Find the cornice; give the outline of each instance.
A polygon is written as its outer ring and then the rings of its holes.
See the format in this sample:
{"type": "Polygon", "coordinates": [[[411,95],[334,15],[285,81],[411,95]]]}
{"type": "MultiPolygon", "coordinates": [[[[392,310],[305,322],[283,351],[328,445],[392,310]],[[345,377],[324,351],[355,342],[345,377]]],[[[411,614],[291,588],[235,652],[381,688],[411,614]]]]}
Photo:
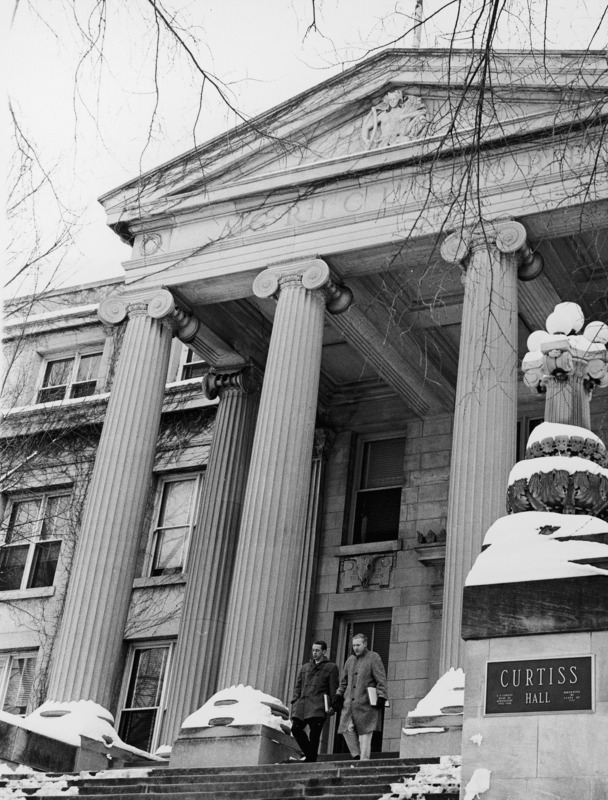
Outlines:
{"type": "MultiPolygon", "coordinates": [[[[414,167],[424,170],[426,164],[437,165],[477,149],[483,154],[503,150],[516,146],[522,151],[535,148],[547,140],[559,149],[560,136],[564,144],[574,143],[578,135],[604,124],[608,116],[608,102],[602,104],[600,113],[588,120],[575,113],[555,115],[544,112],[509,122],[498,122],[488,126],[481,144],[477,141],[472,129],[459,132],[455,145],[439,149],[444,137],[440,135],[398,146],[391,146],[375,150],[358,152],[329,158],[279,171],[260,173],[205,191],[199,186],[191,191],[178,193],[170,190],[164,195],[154,198],[138,198],[132,209],[122,205],[114,211],[107,209],[108,224],[114,228],[127,226],[132,234],[160,229],[165,221],[170,220],[173,226],[183,215],[209,212],[212,207],[226,205],[227,213],[235,209],[227,206],[237,203],[254,204],[263,196],[267,205],[269,193],[284,192],[283,203],[303,188],[328,184],[337,186],[363,177],[378,175],[390,170],[414,167]]],[[[545,176],[546,182],[550,182],[552,176],[545,176]]]]}
{"type": "MultiPolygon", "coordinates": [[[[448,49],[402,49],[381,52],[343,72],[293,97],[253,119],[185,153],[102,195],[100,201],[109,213],[117,217],[129,194],[137,193],[145,201],[145,195],[158,194],[158,177],[172,173],[173,184],[183,186],[188,179],[188,163],[192,162],[192,174],[200,170],[201,161],[207,163],[211,170],[224,172],[228,164],[239,163],[234,154],[246,149],[245,157],[250,158],[257,144],[258,151],[265,148],[277,139],[288,143],[291,137],[329,115],[328,109],[338,104],[342,109],[393,85],[414,84],[443,86],[454,92],[466,81],[468,87],[475,90],[466,69],[473,51],[448,49]],[[345,84],[347,88],[336,98],[334,89],[345,84]]],[[[605,74],[605,53],[600,51],[563,53],[514,51],[498,51],[493,54],[494,61],[509,61],[509,69],[493,75],[493,88],[500,89],[510,88],[519,91],[543,89],[547,92],[574,92],[600,90],[605,74]],[[544,75],[551,75],[549,91],[544,75]]]]}

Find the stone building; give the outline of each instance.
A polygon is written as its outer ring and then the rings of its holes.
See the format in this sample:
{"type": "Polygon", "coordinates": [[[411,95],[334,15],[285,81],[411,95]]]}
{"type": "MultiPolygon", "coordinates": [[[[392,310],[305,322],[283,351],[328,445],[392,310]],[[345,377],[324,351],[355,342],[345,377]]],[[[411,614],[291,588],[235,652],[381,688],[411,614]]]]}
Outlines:
{"type": "MultiPolygon", "coordinates": [[[[482,101],[467,51],[397,50],[377,55],[245,124],[101,197],[110,226],[133,247],[125,278],[16,303],[4,326],[9,368],[2,436],[9,456],[3,471],[4,543],[0,552],[0,665],[4,708],[24,711],[28,701],[92,699],[114,712],[122,738],[148,750],[173,742],[182,720],[217,689],[244,682],[287,701],[297,665],[306,658],[311,637],[328,640],[334,660],[344,663],[352,633],[363,631],[386,662],[390,703],[376,748],[396,752],[406,715],[448,667],[462,665],[460,624],[462,585],[491,523],[504,513],[504,488],[522,442],[543,413],[543,399],[524,388],[517,369],[530,332],[541,328],[557,302],[575,300],[590,318],[605,320],[608,198],[604,145],[606,75],[604,53],[503,53],[494,67],[491,94],[482,101]]],[[[593,410],[592,429],[606,440],[605,400],[600,389],[593,410]]],[[[331,728],[325,746],[330,752],[342,745],[331,728]]]]}

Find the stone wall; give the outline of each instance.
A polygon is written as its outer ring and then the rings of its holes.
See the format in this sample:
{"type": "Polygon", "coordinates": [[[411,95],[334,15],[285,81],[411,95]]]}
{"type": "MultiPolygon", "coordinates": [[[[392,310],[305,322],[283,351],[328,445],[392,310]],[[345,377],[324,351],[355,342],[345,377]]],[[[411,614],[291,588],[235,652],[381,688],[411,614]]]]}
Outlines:
{"type": "Polygon", "coordinates": [[[321,533],[321,543],[313,622],[313,636],[332,642],[332,655],[341,662],[344,644],[343,621],[358,616],[362,618],[384,611],[391,620],[391,632],[387,688],[392,706],[386,711],[383,738],[383,751],[399,751],[401,727],[407,714],[427,692],[436,678],[440,619],[433,610],[441,596],[439,567],[424,563],[426,553],[441,551],[442,544],[423,545],[418,540],[418,531],[426,537],[432,530],[436,536],[446,527],[448,486],[452,422],[451,416],[440,416],[418,420],[400,415],[396,405],[388,412],[369,403],[365,409],[359,404],[355,419],[342,420],[353,426],[338,431],[328,459],[321,533]],[[348,545],[353,460],[355,455],[357,434],[405,434],[404,476],[398,541],[376,545],[348,545]],[[388,576],[375,583],[378,566],[368,587],[359,586],[345,592],[340,576],[340,562],[346,557],[368,552],[375,549],[383,553],[391,564],[388,576]]]}

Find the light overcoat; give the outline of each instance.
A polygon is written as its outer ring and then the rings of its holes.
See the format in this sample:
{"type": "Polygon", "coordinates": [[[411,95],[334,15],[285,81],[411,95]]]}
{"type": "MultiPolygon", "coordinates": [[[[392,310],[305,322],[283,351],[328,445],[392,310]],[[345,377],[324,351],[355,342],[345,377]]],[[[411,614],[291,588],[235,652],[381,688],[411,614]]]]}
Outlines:
{"type": "Polygon", "coordinates": [[[354,724],[357,734],[368,733],[381,729],[381,714],[378,708],[371,706],[367,691],[368,687],[376,687],[378,696],[386,698],[386,675],[383,663],[379,655],[372,651],[367,650],[358,657],[352,654],[346,661],[337,693],[344,695],[344,704],[340,720],[339,732],[344,733],[351,720],[354,724]]]}
{"type": "Polygon", "coordinates": [[[304,720],[315,718],[326,718],[324,695],[328,695],[330,705],[338,687],[338,667],[324,656],[318,664],[314,660],[302,665],[299,672],[291,702],[293,705],[292,716],[304,720]]]}

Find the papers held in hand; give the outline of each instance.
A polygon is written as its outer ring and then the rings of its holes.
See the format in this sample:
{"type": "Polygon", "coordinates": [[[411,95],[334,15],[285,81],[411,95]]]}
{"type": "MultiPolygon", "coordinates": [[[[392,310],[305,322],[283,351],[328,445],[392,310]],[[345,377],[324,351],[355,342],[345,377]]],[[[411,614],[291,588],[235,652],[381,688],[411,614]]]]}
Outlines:
{"type": "Polygon", "coordinates": [[[329,713],[332,707],[330,701],[329,695],[325,694],[323,695],[324,699],[324,703],[325,713],[329,713]]]}
{"type": "MultiPolygon", "coordinates": [[[[371,706],[377,706],[378,695],[376,687],[367,687],[368,698],[371,706]]],[[[389,707],[390,705],[388,698],[385,703],[385,707],[389,707]]]]}

